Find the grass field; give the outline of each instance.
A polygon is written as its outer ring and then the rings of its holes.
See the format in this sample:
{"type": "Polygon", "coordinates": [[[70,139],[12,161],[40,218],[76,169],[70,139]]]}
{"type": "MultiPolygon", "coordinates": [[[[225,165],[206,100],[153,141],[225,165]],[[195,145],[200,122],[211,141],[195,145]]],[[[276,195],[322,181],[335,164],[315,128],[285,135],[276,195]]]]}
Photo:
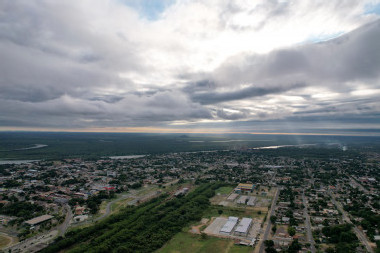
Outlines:
{"type": "Polygon", "coordinates": [[[122,199],[119,201],[115,202],[111,204],[111,214],[115,213],[119,211],[121,210],[119,209],[126,207],[128,203],[134,199],[135,198],[125,198],[127,199],[122,199]]]}
{"type": "Polygon", "coordinates": [[[10,237],[6,236],[0,234],[0,249],[1,249],[7,246],[12,240],[10,237]]]}
{"type": "Polygon", "coordinates": [[[206,239],[201,239],[201,236],[185,232],[180,232],[174,236],[171,240],[160,249],[155,252],[160,253],[247,253],[252,252],[252,248],[243,246],[234,245],[234,241],[230,240],[213,237],[209,237],[206,239]]]}
{"type": "Polygon", "coordinates": [[[235,188],[231,187],[227,186],[228,187],[222,187],[218,189],[215,191],[217,195],[218,194],[228,194],[235,188]]]}

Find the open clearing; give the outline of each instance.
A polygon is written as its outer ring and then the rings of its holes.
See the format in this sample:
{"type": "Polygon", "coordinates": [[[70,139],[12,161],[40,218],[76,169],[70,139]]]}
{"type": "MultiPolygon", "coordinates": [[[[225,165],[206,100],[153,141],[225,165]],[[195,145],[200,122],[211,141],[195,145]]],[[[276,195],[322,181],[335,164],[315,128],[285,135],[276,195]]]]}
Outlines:
{"type": "Polygon", "coordinates": [[[206,239],[201,239],[202,236],[184,232],[180,232],[174,236],[171,240],[160,249],[155,252],[160,253],[248,253],[254,251],[251,247],[242,246],[238,245],[234,245],[233,240],[230,240],[213,237],[209,237],[206,239]]]}
{"type": "Polygon", "coordinates": [[[228,194],[235,188],[231,187],[227,186],[228,187],[222,187],[218,189],[215,191],[217,195],[218,194],[228,194]]]}
{"type": "Polygon", "coordinates": [[[0,249],[4,248],[8,246],[12,243],[12,238],[3,234],[0,234],[0,249]]]}

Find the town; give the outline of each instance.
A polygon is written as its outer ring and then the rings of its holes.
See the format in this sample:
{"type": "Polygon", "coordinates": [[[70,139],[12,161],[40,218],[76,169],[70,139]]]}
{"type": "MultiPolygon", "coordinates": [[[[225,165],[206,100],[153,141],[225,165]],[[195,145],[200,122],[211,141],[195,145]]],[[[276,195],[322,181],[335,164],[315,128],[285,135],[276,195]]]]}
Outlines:
{"type": "MultiPolygon", "coordinates": [[[[39,161],[17,164],[0,164],[0,228],[3,252],[37,252],[75,229],[88,227],[131,206],[138,206],[160,196],[168,196],[167,199],[180,198],[205,183],[220,182],[225,184],[214,191],[215,195],[209,199],[211,205],[207,208],[198,222],[192,223],[187,231],[175,236],[157,252],[175,252],[183,240],[198,240],[200,244],[215,244],[215,250],[228,246],[241,252],[379,252],[380,236],[379,226],[380,214],[379,182],[380,178],[380,155],[375,153],[344,152],[335,148],[307,148],[303,147],[266,150],[254,149],[199,152],[189,152],[134,156],[105,157],[98,159],[70,159],[39,161]]],[[[190,246],[187,252],[193,252],[190,246]]]]}

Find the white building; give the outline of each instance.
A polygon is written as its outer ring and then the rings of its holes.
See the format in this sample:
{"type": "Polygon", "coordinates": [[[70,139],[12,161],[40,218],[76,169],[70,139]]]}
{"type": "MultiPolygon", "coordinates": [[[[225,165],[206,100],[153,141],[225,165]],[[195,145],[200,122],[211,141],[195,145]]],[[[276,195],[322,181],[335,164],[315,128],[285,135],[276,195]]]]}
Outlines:
{"type": "Polygon", "coordinates": [[[221,229],[220,232],[221,234],[230,235],[236,225],[238,221],[238,217],[234,217],[230,216],[228,219],[228,220],[221,229]]]}
{"type": "Polygon", "coordinates": [[[246,204],[247,200],[248,200],[249,196],[244,195],[240,196],[241,197],[237,200],[237,204],[246,204]]]}
{"type": "Polygon", "coordinates": [[[249,206],[254,206],[256,202],[256,197],[252,196],[251,196],[248,201],[247,204],[249,206]]]}
{"type": "Polygon", "coordinates": [[[236,229],[234,234],[238,236],[247,236],[249,230],[252,224],[252,219],[250,218],[243,218],[238,225],[236,229]]]}

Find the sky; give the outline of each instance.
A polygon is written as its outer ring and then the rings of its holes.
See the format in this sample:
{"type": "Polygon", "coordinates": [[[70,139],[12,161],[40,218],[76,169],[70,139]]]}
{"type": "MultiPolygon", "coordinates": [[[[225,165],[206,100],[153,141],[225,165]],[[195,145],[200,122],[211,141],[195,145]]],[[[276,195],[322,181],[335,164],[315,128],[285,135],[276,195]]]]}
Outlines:
{"type": "Polygon", "coordinates": [[[0,131],[75,131],[120,132],[263,133],[302,133],[380,135],[380,1],[376,0],[293,0],[75,0],[0,0],[0,131]]]}

